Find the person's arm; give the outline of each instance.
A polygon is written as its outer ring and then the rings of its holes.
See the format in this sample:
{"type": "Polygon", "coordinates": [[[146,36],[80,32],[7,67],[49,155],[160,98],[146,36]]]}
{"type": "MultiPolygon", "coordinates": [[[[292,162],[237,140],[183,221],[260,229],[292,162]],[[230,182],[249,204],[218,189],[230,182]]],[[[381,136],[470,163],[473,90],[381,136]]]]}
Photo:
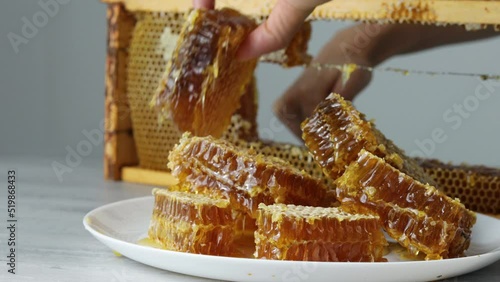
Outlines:
{"type": "MultiPolygon", "coordinates": [[[[339,32],[322,49],[313,61],[319,63],[340,64],[353,63],[365,66],[376,66],[387,59],[396,55],[414,52],[439,46],[490,37],[500,34],[490,29],[475,31],[466,31],[462,26],[442,27],[412,24],[390,24],[386,25],[368,24],[359,24],[339,32]]],[[[296,136],[301,137],[300,123],[311,114],[317,105],[321,101],[331,92],[336,92],[351,100],[369,84],[372,75],[369,71],[359,70],[355,71],[345,85],[342,85],[341,74],[339,70],[325,70],[320,71],[308,67],[275,104],[274,109],[276,114],[290,129],[296,136]]]]}

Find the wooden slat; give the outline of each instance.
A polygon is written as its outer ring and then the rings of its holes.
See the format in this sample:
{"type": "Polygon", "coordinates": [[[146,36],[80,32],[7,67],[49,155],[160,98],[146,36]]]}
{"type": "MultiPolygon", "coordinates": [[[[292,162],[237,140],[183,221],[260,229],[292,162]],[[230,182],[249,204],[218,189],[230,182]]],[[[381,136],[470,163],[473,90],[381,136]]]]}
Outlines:
{"type": "Polygon", "coordinates": [[[106,113],[107,113],[106,117],[107,119],[105,123],[105,128],[106,132],[113,133],[120,131],[132,130],[132,125],[130,115],[130,106],[126,103],[121,103],[110,98],[106,97],[105,101],[106,113]]]}
{"type": "Polygon", "coordinates": [[[177,184],[177,179],[168,172],[164,172],[160,171],[150,170],[138,167],[122,167],[122,180],[127,182],[138,183],[156,186],[161,187],[166,187],[177,184]]]}
{"type": "MultiPolygon", "coordinates": [[[[334,0],[316,8],[312,15],[312,19],[321,19],[326,20],[339,19],[385,21],[431,23],[470,24],[500,24],[500,1],[460,0],[411,0],[407,1],[395,0],[334,0]]],[[[123,3],[131,11],[176,11],[183,12],[192,8],[192,1],[162,0],[102,0],[107,3],[123,3]]],[[[269,14],[277,0],[262,0],[258,1],[238,0],[216,0],[218,7],[231,7],[236,8],[250,15],[264,16],[269,14]]]]}
{"type": "Polygon", "coordinates": [[[126,69],[128,57],[128,49],[135,23],[135,18],[131,13],[127,12],[122,4],[113,4],[108,6],[108,43],[106,67],[105,89],[105,136],[104,159],[104,172],[105,178],[117,180],[121,179],[121,167],[127,165],[136,165],[138,161],[134,140],[132,134],[132,128],[129,108],[126,93],[126,69]]]}
{"type": "Polygon", "coordinates": [[[105,178],[116,180],[121,180],[121,168],[125,166],[133,166],[138,164],[137,152],[135,147],[135,143],[131,131],[123,131],[121,132],[109,133],[108,131],[105,135],[104,156],[104,172],[105,178]]]}

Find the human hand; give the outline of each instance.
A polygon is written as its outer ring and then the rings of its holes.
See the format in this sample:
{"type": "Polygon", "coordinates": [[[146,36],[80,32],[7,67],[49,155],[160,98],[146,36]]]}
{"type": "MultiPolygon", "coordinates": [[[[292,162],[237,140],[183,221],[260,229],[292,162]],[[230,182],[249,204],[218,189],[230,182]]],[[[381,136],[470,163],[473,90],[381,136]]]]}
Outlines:
{"type": "MultiPolygon", "coordinates": [[[[312,67],[307,67],[298,78],[275,103],[273,109],[277,117],[300,139],[302,132],[300,126],[301,122],[311,115],[317,105],[327,97],[332,92],[338,93],[350,100],[358,93],[362,91],[369,83],[372,77],[371,72],[359,69],[355,70],[344,84],[341,71],[334,68],[323,68],[319,69],[312,67]]],[[[311,63],[340,65],[353,63],[354,64],[366,66],[373,66],[374,64],[368,56],[364,49],[356,49],[350,50],[342,46],[356,46],[353,42],[358,31],[362,31],[372,28],[379,28],[378,26],[369,24],[361,24],[340,32],[333,37],[320,51],[311,63]]]]}
{"type": "MultiPolygon", "coordinates": [[[[289,42],[300,28],[304,21],[316,6],[330,1],[328,0],[279,0],[266,21],[254,30],[243,43],[239,50],[238,57],[242,60],[250,59],[286,47],[289,42]]],[[[215,5],[215,0],[193,0],[193,4],[195,8],[201,8],[212,9],[215,5]]]]}

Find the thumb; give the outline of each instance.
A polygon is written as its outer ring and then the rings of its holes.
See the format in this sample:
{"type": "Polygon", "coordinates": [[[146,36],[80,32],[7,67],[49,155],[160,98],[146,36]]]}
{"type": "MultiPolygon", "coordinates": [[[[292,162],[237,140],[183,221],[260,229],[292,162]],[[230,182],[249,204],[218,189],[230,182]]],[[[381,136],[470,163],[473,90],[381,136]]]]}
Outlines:
{"type": "Polygon", "coordinates": [[[272,51],[278,50],[286,46],[293,37],[309,14],[313,11],[315,7],[323,3],[328,2],[328,0],[279,0],[266,21],[258,27],[249,35],[240,48],[238,56],[241,60],[251,59],[272,51]]]}

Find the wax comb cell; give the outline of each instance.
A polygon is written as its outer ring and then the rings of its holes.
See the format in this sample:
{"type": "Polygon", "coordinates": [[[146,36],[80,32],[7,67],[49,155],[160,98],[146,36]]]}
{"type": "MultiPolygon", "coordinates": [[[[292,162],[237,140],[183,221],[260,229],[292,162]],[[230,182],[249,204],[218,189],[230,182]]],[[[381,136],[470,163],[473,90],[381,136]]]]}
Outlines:
{"type": "Polygon", "coordinates": [[[466,207],[477,212],[493,214],[500,214],[500,170],[496,168],[474,165],[465,165],[467,164],[455,165],[436,160],[426,159],[416,159],[419,163],[429,175],[439,183],[439,187],[449,196],[459,198],[466,207]]]}

